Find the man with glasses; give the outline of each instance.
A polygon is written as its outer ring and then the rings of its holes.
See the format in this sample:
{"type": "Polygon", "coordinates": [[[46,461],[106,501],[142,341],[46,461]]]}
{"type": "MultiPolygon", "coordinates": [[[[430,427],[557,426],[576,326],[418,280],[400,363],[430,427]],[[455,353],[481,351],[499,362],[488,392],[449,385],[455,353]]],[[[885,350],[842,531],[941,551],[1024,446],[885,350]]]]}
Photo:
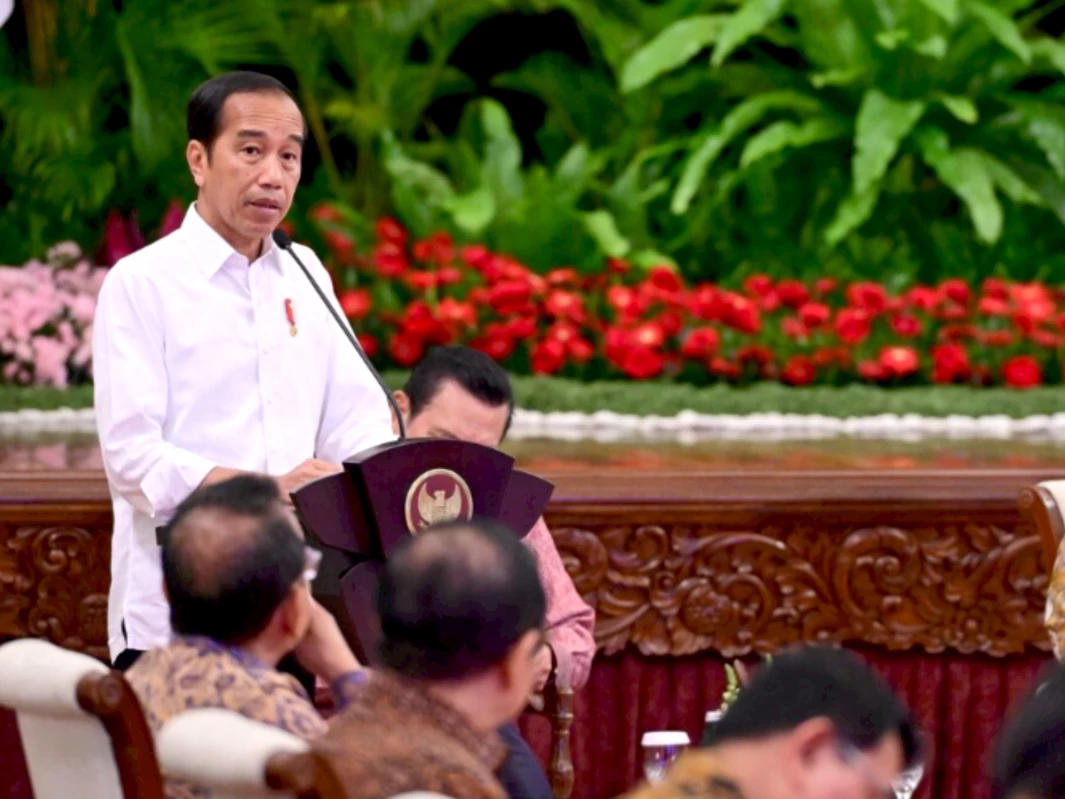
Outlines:
{"type": "MultiPolygon", "coordinates": [[[[173,636],[169,644],[142,654],[126,675],[143,706],[152,729],[157,731],[173,716],[189,708],[222,707],[310,740],[327,729],[304,688],[290,675],[277,671],[277,664],[291,653],[306,670],[331,684],[338,706],[345,706],[366,676],[331,615],[311,597],[310,585],[316,573],[321,553],[306,546],[291,510],[283,503],[276,480],[264,476],[240,475],[198,490],[181,503],[162,533],[162,568],[173,636]]],[[[188,784],[168,782],[168,798],[198,795],[188,784]]]]}
{"type": "Polygon", "coordinates": [[[902,771],[918,762],[919,748],[914,721],[889,686],[850,653],[837,649],[813,647],[782,653],[758,670],[714,728],[710,746],[684,754],[667,772],[663,782],[639,787],[629,795],[633,799],[830,799],[896,799],[892,784],[902,771]]]}

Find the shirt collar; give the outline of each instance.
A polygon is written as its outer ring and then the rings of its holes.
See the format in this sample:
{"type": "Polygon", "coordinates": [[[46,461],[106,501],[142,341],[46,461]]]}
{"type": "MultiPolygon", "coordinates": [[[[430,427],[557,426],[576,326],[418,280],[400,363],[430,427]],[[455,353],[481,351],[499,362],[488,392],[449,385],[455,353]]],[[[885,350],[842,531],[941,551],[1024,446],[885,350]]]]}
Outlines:
{"type": "Polygon", "coordinates": [[[187,646],[192,648],[201,656],[209,654],[224,655],[233,659],[250,672],[266,671],[270,670],[269,665],[255,655],[237,646],[223,644],[208,637],[192,635],[185,636],[173,635],[171,641],[172,645],[187,646]]]}
{"type": "MultiPolygon", "coordinates": [[[[181,232],[193,246],[191,251],[197,260],[197,265],[205,277],[210,279],[232,258],[245,260],[224,238],[205,221],[196,209],[196,203],[191,203],[180,227],[181,232]]],[[[267,237],[259,260],[264,264],[282,270],[280,251],[271,237],[267,237]]]]}

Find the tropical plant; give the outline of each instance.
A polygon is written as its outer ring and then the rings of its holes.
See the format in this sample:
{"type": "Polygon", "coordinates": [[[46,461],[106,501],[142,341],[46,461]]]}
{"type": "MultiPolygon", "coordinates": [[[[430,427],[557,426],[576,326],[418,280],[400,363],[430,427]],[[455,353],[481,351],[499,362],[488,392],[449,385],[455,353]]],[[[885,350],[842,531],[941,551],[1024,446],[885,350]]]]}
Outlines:
{"type": "MultiPolygon", "coordinates": [[[[1020,214],[1051,228],[1050,237],[1060,243],[1065,213],[1065,114],[1060,107],[1065,46],[1035,29],[1044,12],[1019,0],[746,0],[726,14],[719,8],[673,21],[629,57],[619,73],[622,94],[652,94],[667,76],[692,75],[730,101],[725,114],[706,114],[685,147],[685,158],[669,186],[669,212],[688,229],[687,238],[704,250],[725,242],[736,229],[793,257],[802,250],[808,266],[822,269],[845,248],[869,250],[868,237],[912,248],[913,261],[939,272],[939,259],[958,239],[944,233],[941,221],[963,206],[977,242],[988,248],[1010,238],[1006,229],[1020,214]],[[709,64],[691,58],[708,50],[709,64]]],[[[762,269],[773,256],[755,243],[748,251],[763,254],[762,269]]]]}

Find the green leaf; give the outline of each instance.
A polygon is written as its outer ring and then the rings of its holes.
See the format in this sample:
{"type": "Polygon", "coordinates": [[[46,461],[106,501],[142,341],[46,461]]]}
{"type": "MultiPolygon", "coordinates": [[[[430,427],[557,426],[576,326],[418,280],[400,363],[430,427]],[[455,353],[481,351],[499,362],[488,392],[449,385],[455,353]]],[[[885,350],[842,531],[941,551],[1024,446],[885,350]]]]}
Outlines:
{"type": "Polygon", "coordinates": [[[837,120],[829,117],[819,117],[807,121],[799,125],[787,120],[780,120],[770,125],[749,139],[740,157],[740,166],[744,168],[765,157],[789,148],[799,148],[841,137],[847,134],[847,128],[837,120]]]}
{"type": "Polygon", "coordinates": [[[824,232],[824,240],[829,247],[835,247],[841,242],[852,232],[860,227],[871,217],[881,193],[881,184],[877,182],[868,188],[866,192],[861,195],[852,194],[845,198],[838,208],[835,216],[824,232]]]}
{"type": "Polygon", "coordinates": [[[761,31],[781,14],[787,0],[746,0],[741,8],[729,17],[722,29],[711,59],[711,67],[718,68],[732,52],[761,31]]]}
{"type": "Polygon", "coordinates": [[[620,86],[622,93],[629,93],[644,87],[660,76],[685,64],[702,50],[714,44],[722,29],[726,15],[695,15],[675,22],[667,27],[632,55],[625,64],[620,75],[620,86]]]}
{"type": "Polygon", "coordinates": [[[855,137],[855,151],[852,162],[855,196],[865,196],[872,185],[882,178],[904,139],[909,135],[925,110],[924,103],[916,101],[905,102],[888,97],[878,89],[870,89],[865,95],[857,115],[855,137]]]}
{"type": "Polygon", "coordinates": [[[920,54],[938,60],[944,58],[948,50],[948,44],[946,39],[942,36],[936,35],[928,39],[913,46],[913,49],[920,54]]]}
{"type": "Polygon", "coordinates": [[[1049,37],[1045,37],[1037,40],[1030,43],[1030,48],[1033,56],[1045,59],[1051,63],[1058,71],[1065,73],[1065,44],[1049,37]]]}
{"type": "Polygon", "coordinates": [[[828,86],[851,86],[859,82],[864,76],[866,71],[864,67],[856,66],[843,69],[831,70],[812,74],[809,79],[812,86],[819,89],[828,86]]]}
{"type": "Polygon", "coordinates": [[[628,254],[631,248],[630,242],[622,236],[618,229],[614,218],[608,211],[600,210],[583,214],[581,218],[585,227],[604,254],[611,257],[620,258],[628,254]]]}
{"type": "Polygon", "coordinates": [[[389,131],[384,136],[384,155],[383,162],[386,170],[396,184],[419,193],[430,204],[442,208],[447,207],[454,201],[455,193],[450,181],[443,173],[427,164],[409,158],[389,131]]]}
{"type": "Polygon", "coordinates": [[[486,99],[480,102],[480,118],[485,137],[484,159],[482,163],[482,179],[494,194],[497,203],[510,203],[520,198],[524,191],[521,167],[522,155],[520,143],[513,130],[510,119],[505,108],[498,101],[486,99]]]}
{"type": "Polygon", "coordinates": [[[994,183],[980,151],[969,148],[950,149],[949,140],[945,132],[934,127],[920,131],[917,140],[923,158],[935,171],[942,182],[957,194],[969,211],[978,239],[986,243],[994,243],[1001,236],[1003,223],[1003,211],[995,194],[994,183]]]}
{"type": "Polygon", "coordinates": [[[651,249],[645,249],[636,252],[629,256],[629,261],[634,265],[642,269],[647,270],[657,266],[665,266],[676,272],[678,268],[677,263],[667,255],[651,249]]]}
{"type": "Polygon", "coordinates": [[[1065,125],[1050,111],[1035,109],[1026,110],[1025,115],[1028,121],[1027,132],[1043,151],[1049,163],[1059,177],[1065,178],[1065,125]]]}
{"type": "Polygon", "coordinates": [[[957,19],[958,15],[958,0],[919,0],[924,6],[938,15],[948,24],[953,25],[957,19]]]}
{"type": "Polygon", "coordinates": [[[944,95],[940,95],[937,99],[943,104],[952,115],[960,121],[969,124],[973,124],[977,122],[979,117],[977,109],[973,101],[968,98],[960,96],[944,95]]]}
{"type": "Polygon", "coordinates": [[[494,219],[496,212],[496,207],[494,195],[487,187],[482,186],[472,192],[462,195],[457,195],[445,204],[445,208],[451,215],[456,225],[470,236],[479,236],[485,231],[494,219]]]}
{"type": "Polygon", "coordinates": [[[967,7],[968,11],[980,21],[997,41],[1012,52],[1026,64],[1030,63],[1032,56],[1031,50],[1016,24],[1007,16],[997,9],[976,0],[969,0],[967,7]]]}
{"type": "Polygon", "coordinates": [[[986,171],[998,188],[1015,202],[1022,204],[1028,204],[1038,206],[1046,206],[1043,198],[1034,190],[1012,169],[1000,160],[983,150],[974,150],[982,160],[986,171]]]}
{"type": "Polygon", "coordinates": [[[685,213],[711,165],[734,138],[755,124],[770,110],[786,109],[808,114],[817,112],[821,107],[820,103],[809,96],[790,91],[781,91],[759,95],[746,100],[733,108],[717,128],[702,137],[685,165],[671,201],[671,211],[677,215],[685,213]]]}

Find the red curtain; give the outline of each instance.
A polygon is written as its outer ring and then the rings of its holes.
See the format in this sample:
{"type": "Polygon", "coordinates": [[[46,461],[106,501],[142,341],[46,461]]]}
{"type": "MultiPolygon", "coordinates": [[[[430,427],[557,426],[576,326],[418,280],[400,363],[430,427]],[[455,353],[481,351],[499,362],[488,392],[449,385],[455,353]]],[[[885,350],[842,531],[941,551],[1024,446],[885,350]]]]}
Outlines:
{"type": "MultiPolygon", "coordinates": [[[[573,757],[576,776],[574,799],[608,799],[624,792],[642,777],[639,744],[642,732],[658,729],[685,729],[695,742],[699,739],[706,710],[718,706],[725,681],[722,659],[703,654],[684,658],[650,658],[628,651],[619,656],[597,658],[589,685],[578,695],[573,732],[573,757]]],[[[897,653],[857,649],[858,653],[890,682],[912,709],[931,746],[925,777],[914,799],[989,799],[984,759],[1008,708],[1023,695],[1049,661],[1049,656],[1039,653],[1003,659],[955,654],[897,653]]],[[[541,719],[522,719],[522,727],[540,755],[546,760],[550,733],[541,719]]]]}

